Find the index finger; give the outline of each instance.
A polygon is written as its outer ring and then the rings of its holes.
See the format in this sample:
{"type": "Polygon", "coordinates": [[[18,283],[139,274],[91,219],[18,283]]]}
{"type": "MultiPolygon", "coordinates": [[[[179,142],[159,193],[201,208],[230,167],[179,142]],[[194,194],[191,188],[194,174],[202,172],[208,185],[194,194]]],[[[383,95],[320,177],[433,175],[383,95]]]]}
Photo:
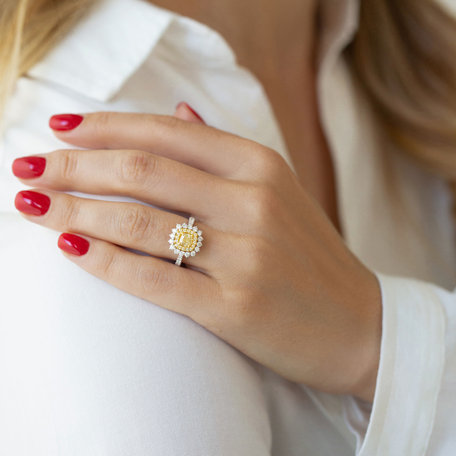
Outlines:
{"type": "Polygon", "coordinates": [[[63,114],[52,116],[49,123],[54,132],[59,139],[70,144],[91,149],[133,149],[147,151],[170,158],[211,173],[226,177],[233,176],[245,160],[249,158],[253,142],[235,135],[204,125],[185,121],[172,116],[168,116],[138,113],[104,112],[96,112],[82,115],[68,114],[63,114]]]}

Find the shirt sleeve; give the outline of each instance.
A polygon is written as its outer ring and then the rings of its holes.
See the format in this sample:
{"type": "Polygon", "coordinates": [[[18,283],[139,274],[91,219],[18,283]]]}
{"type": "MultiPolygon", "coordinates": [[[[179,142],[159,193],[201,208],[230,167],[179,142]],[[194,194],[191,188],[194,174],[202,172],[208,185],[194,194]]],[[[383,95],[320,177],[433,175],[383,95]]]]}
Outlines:
{"type": "Polygon", "coordinates": [[[356,456],[383,456],[387,455],[416,456],[420,455],[435,456],[449,456],[456,453],[456,287],[452,292],[421,280],[390,276],[374,271],[379,281],[382,294],[382,334],[379,367],[373,404],[345,395],[343,402],[343,412],[345,423],[356,438],[356,456]]]}

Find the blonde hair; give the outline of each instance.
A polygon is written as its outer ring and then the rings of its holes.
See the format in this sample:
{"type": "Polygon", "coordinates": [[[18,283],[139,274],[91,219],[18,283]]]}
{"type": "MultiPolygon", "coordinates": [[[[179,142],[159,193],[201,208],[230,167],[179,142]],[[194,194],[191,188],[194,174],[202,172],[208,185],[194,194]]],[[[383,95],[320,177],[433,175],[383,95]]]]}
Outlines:
{"type": "MultiPolygon", "coordinates": [[[[347,50],[353,69],[373,106],[385,135],[397,149],[414,157],[431,171],[437,173],[449,182],[456,200],[456,103],[456,20],[444,11],[435,0],[361,0],[360,25],[354,40],[347,50]]],[[[94,0],[0,0],[0,115],[17,79],[23,75],[51,49],[88,10],[94,0]]]]}
{"type": "Polygon", "coordinates": [[[71,28],[88,10],[94,2],[93,0],[0,0],[0,118],[4,111],[6,103],[18,78],[25,74],[33,65],[43,58],[46,53],[64,37],[71,28]]]}
{"type": "Polygon", "coordinates": [[[448,13],[437,0],[361,0],[360,23],[355,38],[347,50],[354,72],[373,107],[385,136],[398,151],[409,154],[430,172],[437,174],[446,180],[453,195],[453,214],[456,219],[456,18],[448,13]]]}

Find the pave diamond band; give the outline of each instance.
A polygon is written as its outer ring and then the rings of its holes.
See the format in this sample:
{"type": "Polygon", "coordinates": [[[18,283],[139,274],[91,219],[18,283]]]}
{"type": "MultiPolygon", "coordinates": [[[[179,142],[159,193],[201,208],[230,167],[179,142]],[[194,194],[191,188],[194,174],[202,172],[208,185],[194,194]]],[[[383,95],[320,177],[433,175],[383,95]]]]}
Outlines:
{"type": "Polygon", "coordinates": [[[203,238],[202,233],[194,223],[196,219],[190,215],[188,223],[178,224],[172,230],[169,236],[170,237],[169,242],[170,246],[169,249],[174,251],[178,256],[175,262],[176,265],[180,266],[182,262],[183,257],[195,256],[200,249],[202,245],[203,238]]]}

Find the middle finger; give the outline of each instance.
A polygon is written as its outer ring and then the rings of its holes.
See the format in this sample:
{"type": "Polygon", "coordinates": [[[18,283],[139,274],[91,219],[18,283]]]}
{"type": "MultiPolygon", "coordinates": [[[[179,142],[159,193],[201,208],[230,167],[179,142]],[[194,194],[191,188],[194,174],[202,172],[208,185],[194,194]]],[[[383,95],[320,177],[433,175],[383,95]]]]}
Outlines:
{"type": "Polygon", "coordinates": [[[63,191],[75,191],[92,194],[128,196],[144,202],[175,211],[189,213],[205,221],[224,221],[229,206],[238,192],[238,186],[235,181],[211,174],[174,160],[147,152],[136,150],[60,150],[34,157],[24,157],[14,160],[13,173],[29,185],[63,191]],[[44,170],[40,175],[25,179],[22,170],[29,171],[32,161],[41,160],[41,168],[44,160],[44,170]]]}

